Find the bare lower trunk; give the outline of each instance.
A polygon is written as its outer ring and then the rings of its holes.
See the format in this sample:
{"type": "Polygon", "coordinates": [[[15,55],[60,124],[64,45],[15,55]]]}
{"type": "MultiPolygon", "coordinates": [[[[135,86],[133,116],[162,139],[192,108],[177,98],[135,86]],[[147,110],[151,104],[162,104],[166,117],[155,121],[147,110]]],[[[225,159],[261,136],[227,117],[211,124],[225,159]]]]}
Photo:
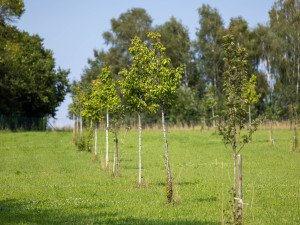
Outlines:
{"type": "Polygon", "coordinates": [[[166,194],[169,202],[172,202],[173,196],[172,180],[170,168],[169,161],[168,152],[168,148],[167,137],[165,125],[164,108],[162,108],[162,122],[163,130],[165,145],[165,155],[166,159],[167,177],[167,185],[166,194]]]}
{"type": "Polygon", "coordinates": [[[109,148],[108,143],[108,135],[109,121],[109,117],[108,110],[107,108],[106,117],[107,121],[106,128],[106,169],[108,166],[109,161],[108,154],[108,146],[109,148]]]}
{"type": "Polygon", "coordinates": [[[249,113],[248,111],[249,117],[249,127],[251,127],[251,105],[249,103],[249,113]]]}
{"type": "Polygon", "coordinates": [[[141,118],[140,112],[138,112],[138,121],[139,125],[138,123],[139,129],[139,183],[140,187],[142,183],[142,166],[141,151],[141,137],[142,133],[141,118]]]}
{"type": "Polygon", "coordinates": [[[233,184],[233,193],[232,198],[233,206],[232,210],[233,216],[233,221],[235,221],[236,215],[236,200],[235,202],[236,198],[235,200],[236,196],[236,155],[235,150],[234,148],[233,161],[233,177],[234,175],[233,184]]]}
{"type": "Polygon", "coordinates": [[[242,223],[242,210],[243,206],[242,197],[242,156],[240,155],[238,155],[238,221],[241,225],[242,223]]]}
{"type": "Polygon", "coordinates": [[[83,124],[81,113],[80,111],[80,136],[82,136],[83,124]]]}
{"type": "Polygon", "coordinates": [[[90,132],[89,139],[89,150],[88,148],[89,152],[91,152],[91,147],[92,143],[91,145],[92,133],[91,131],[92,127],[92,119],[90,123],[90,127],[89,134],[90,132]]]}
{"type": "Polygon", "coordinates": [[[75,143],[77,146],[78,140],[79,126],[79,119],[76,115],[76,130],[75,143]]]}
{"type": "Polygon", "coordinates": [[[115,134],[115,147],[114,160],[113,173],[117,175],[118,175],[119,171],[119,167],[118,156],[118,139],[116,131],[115,134]]]}
{"type": "Polygon", "coordinates": [[[94,146],[95,150],[95,160],[97,156],[97,127],[98,125],[96,121],[95,126],[95,148],[94,146]]]}
{"type": "Polygon", "coordinates": [[[76,117],[76,136],[78,136],[79,130],[79,123],[78,119],[80,118],[76,117]]]}
{"type": "Polygon", "coordinates": [[[275,143],[273,133],[273,120],[271,120],[271,145],[275,145],[275,143]]]}
{"type": "Polygon", "coordinates": [[[293,151],[295,151],[296,153],[297,149],[297,145],[296,147],[297,143],[296,130],[296,120],[295,118],[294,125],[294,134],[293,147],[293,151]]]}
{"type": "Polygon", "coordinates": [[[75,140],[76,130],[75,132],[76,127],[76,123],[75,116],[73,113],[73,123],[74,121],[73,130],[73,142],[75,140]]]}
{"type": "Polygon", "coordinates": [[[113,160],[114,158],[113,165],[113,174],[115,174],[115,170],[116,156],[116,151],[114,151],[114,156],[113,160]]]}

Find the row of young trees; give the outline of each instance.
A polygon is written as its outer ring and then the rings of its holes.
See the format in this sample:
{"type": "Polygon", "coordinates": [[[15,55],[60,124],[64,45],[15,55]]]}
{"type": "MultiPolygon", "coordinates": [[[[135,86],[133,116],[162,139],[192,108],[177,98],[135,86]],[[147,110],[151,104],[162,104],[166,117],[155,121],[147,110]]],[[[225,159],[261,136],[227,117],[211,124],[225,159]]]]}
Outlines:
{"type": "MultiPolygon", "coordinates": [[[[163,25],[153,27],[151,18],[144,9],[136,8],[130,10],[111,20],[111,30],[102,34],[108,47],[107,51],[94,49],[94,58],[88,60],[88,66],[84,69],[81,80],[83,86],[88,87],[97,76],[104,65],[111,67],[113,79],[118,79],[120,71],[124,68],[129,68],[132,62],[129,50],[130,40],[135,36],[140,37],[142,41],[148,41],[147,32],[152,31],[161,33],[161,43],[166,47],[166,54],[171,60],[171,64],[175,67],[183,65],[183,74],[181,82],[181,88],[177,90],[175,103],[166,111],[166,118],[169,123],[184,125],[214,125],[213,115],[219,114],[224,108],[224,91],[222,86],[224,69],[224,49],[222,43],[222,37],[228,34],[229,29],[225,27],[218,10],[207,5],[203,5],[199,9],[199,27],[196,34],[196,40],[190,40],[188,29],[179,21],[173,17],[163,25]]],[[[281,0],[274,3],[269,13],[270,21],[266,24],[260,24],[256,27],[249,28],[247,22],[241,17],[231,18],[229,25],[231,34],[235,37],[237,45],[244,47],[248,53],[248,60],[247,67],[249,71],[249,78],[253,73],[256,77],[256,92],[259,94],[248,107],[252,113],[248,117],[248,121],[255,117],[260,117],[265,120],[289,120],[299,110],[296,106],[299,102],[297,85],[299,74],[299,39],[298,35],[299,25],[299,0],[281,0]]],[[[147,116],[143,123],[151,124],[156,123],[160,117],[159,113],[147,116]]]]}
{"type": "MultiPolygon", "coordinates": [[[[74,116],[80,117],[80,131],[82,140],[82,115],[86,118],[92,129],[93,120],[95,124],[95,157],[97,157],[97,130],[98,124],[103,120],[105,114],[108,122],[108,116],[110,116],[110,125],[115,137],[115,148],[113,169],[113,173],[118,174],[119,167],[118,158],[118,131],[123,121],[125,110],[129,110],[137,113],[139,125],[139,186],[142,186],[142,164],[141,155],[142,151],[141,136],[142,132],[141,119],[141,114],[146,112],[154,113],[160,108],[165,146],[165,154],[167,174],[166,193],[167,200],[171,203],[173,199],[173,187],[170,167],[169,162],[167,136],[165,122],[165,109],[171,106],[182,78],[183,70],[182,66],[175,69],[171,64],[170,58],[166,57],[165,50],[160,41],[160,34],[149,32],[148,37],[152,38],[150,42],[142,42],[139,37],[132,38],[132,45],[129,49],[133,62],[130,68],[124,68],[119,74],[121,78],[115,82],[112,78],[112,73],[110,68],[104,67],[101,71],[97,79],[93,81],[89,89],[84,89],[79,85],[75,87],[76,93],[73,97],[73,103],[70,108],[74,116]]],[[[242,222],[242,203],[241,194],[236,198],[236,160],[238,155],[243,148],[251,139],[253,133],[257,128],[258,120],[247,126],[247,107],[256,96],[255,87],[255,75],[248,79],[247,56],[246,50],[236,45],[232,35],[228,35],[223,38],[225,68],[223,85],[225,96],[225,110],[217,117],[219,133],[223,136],[225,145],[230,145],[233,156],[233,192],[232,196],[233,208],[233,222],[242,222]],[[239,200],[238,217],[236,207],[236,199],[239,200]],[[242,131],[246,126],[248,130],[241,135],[242,131]]],[[[91,129],[86,133],[89,142],[86,146],[89,151],[90,149],[91,129]]],[[[106,169],[108,165],[108,149],[106,152],[106,169]]],[[[240,187],[239,193],[243,192],[240,187]]]]}
{"type": "MultiPolygon", "coordinates": [[[[118,173],[118,131],[125,115],[125,110],[136,112],[138,117],[139,137],[139,185],[142,186],[142,131],[141,114],[146,112],[151,113],[155,113],[160,109],[163,130],[167,173],[167,177],[166,194],[169,202],[172,202],[173,193],[172,180],[168,154],[168,147],[165,120],[165,109],[173,102],[176,91],[181,81],[182,67],[174,68],[171,64],[171,60],[166,55],[165,50],[160,41],[161,35],[158,33],[149,32],[147,36],[151,40],[148,42],[142,42],[140,38],[136,36],[132,41],[132,45],[129,49],[132,59],[132,63],[129,68],[125,68],[119,72],[120,80],[113,80],[111,67],[103,67],[99,75],[89,88],[83,89],[81,85],[74,86],[74,91],[73,102],[70,106],[71,113],[80,119],[80,132],[82,132],[82,115],[90,122],[90,129],[94,120],[95,126],[95,156],[97,156],[97,124],[101,122],[106,114],[107,122],[107,127],[106,132],[109,126],[115,136],[115,153],[113,171],[118,173]]],[[[106,168],[108,165],[108,134],[106,134],[106,168]]],[[[90,141],[90,133],[88,133],[88,138],[90,141]]]]}

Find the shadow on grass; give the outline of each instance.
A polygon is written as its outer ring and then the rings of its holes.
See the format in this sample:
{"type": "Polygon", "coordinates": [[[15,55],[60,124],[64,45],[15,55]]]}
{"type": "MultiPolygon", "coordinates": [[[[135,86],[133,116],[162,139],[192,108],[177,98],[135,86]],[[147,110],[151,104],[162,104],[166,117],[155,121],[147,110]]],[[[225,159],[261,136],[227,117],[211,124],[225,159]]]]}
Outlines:
{"type": "Polygon", "coordinates": [[[130,225],[134,224],[145,225],[155,224],[166,225],[173,225],[177,224],[190,225],[194,224],[201,225],[215,225],[220,224],[220,222],[214,221],[201,221],[195,220],[191,221],[185,220],[173,220],[173,221],[149,219],[145,218],[135,218],[128,216],[117,214],[119,213],[98,212],[106,209],[102,208],[97,212],[90,211],[86,208],[85,212],[81,212],[73,208],[65,209],[61,209],[57,208],[53,209],[31,209],[22,205],[21,203],[14,199],[8,199],[0,201],[0,218],[1,224],[16,224],[20,223],[33,224],[46,224],[44,225],[53,224],[105,224],[112,225],[116,224],[121,225],[130,225]]]}

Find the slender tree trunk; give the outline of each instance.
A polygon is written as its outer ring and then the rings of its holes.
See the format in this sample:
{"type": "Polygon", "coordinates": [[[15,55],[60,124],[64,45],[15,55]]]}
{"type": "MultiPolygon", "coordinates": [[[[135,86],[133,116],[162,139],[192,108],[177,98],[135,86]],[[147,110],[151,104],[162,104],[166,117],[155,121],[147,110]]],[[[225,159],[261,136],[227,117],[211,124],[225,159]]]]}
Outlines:
{"type": "MultiPolygon", "coordinates": [[[[77,115],[76,117],[76,136],[78,136],[79,130],[79,119],[77,115]]],[[[77,137],[76,138],[77,140],[77,137]]]]}
{"type": "Polygon", "coordinates": [[[107,108],[106,115],[107,120],[106,129],[106,169],[108,166],[109,161],[108,154],[108,146],[109,148],[108,143],[108,135],[109,121],[109,115],[108,110],[107,108]]]}
{"type": "Polygon", "coordinates": [[[75,144],[77,145],[78,144],[78,140],[79,128],[79,119],[77,115],[76,118],[76,131],[75,144]]]}
{"type": "Polygon", "coordinates": [[[238,155],[238,200],[239,198],[238,207],[238,221],[241,225],[242,223],[242,210],[243,206],[242,197],[242,156],[240,155],[238,155]]]}
{"type": "Polygon", "coordinates": [[[167,175],[167,179],[168,181],[166,194],[167,194],[168,201],[171,203],[173,198],[173,189],[171,173],[170,169],[168,153],[168,148],[167,137],[165,125],[164,108],[163,106],[162,109],[162,122],[163,130],[165,145],[165,153],[166,161],[167,175]]]}
{"type": "Polygon", "coordinates": [[[95,148],[94,146],[95,150],[95,160],[97,156],[97,129],[98,125],[96,121],[95,123],[95,148]]]}
{"type": "Polygon", "coordinates": [[[139,186],[143,185],[142,184],[142,166],[141,151],[141,145],[142,147],[141,140],[142,131],[141,120],[141,116],[139,111],[138,114],[138,121],[139,125],[138,123],[139,129],[139,186]]]}
{"type": "Polygon", "coordinates": [[[114,161],[114,172],[117,176],[119,172],[119,168],[118,153],[118,141],[117,132],[115,132],[115,146],[114,161]]]}
{"type": "Polygon", "coordinates": [[[80,110],[80,134],[82,137],[83,124],[81,112],[80,110]]]}
{"type": "Polygon", "coordinates": [[[249,103],[249,113],[248,111],[249,117],[249,126],[250,128],[252,124],[251,121],[251,105],[249,103]]]}
{"type": "Polygon", "coordinates": [[[76,123],[75,116],[73,113],[73,123],[74,121],[73,130],[73,142],[75,139],[75,135],[76,123]]]}
{"type": "Polygon", "coordinates": [[[115,174],[115,170],[116,156],[116,149],[114,152],[114,156],[113,160],[114,158],[113,165],[113,174],[115,174]]]}
{"type": "Polygon", "coordinates": [[[92,142],[91,144],[92,136],[92,131],[91,133],[92,127],[92,119],[90,122],[89,134],[90,132],[89,137],[89,147],[88,151],[91,152],[91,148],[92,142]]]}
{"type": "Polygon", "coordinates": [[[296,130],[296,117],[294,120],[294,137],[293,146],[293,150],[295,153],[297,149],[295,148],[297,148],[296,143],[297,145],[296,141],[297,143],[296,130]]]}
{"type": "Polygon", "coordinates": [[[232,211],[233,215],[233,221],[237,220],[236,219],[236,200],[235,202],[236,194],[236,152],[235,152],[236,150],[234,146],[233,161],[233,177],[234,175],[233,184],[233,193],[232,197],[233,207],[232,211]]]}

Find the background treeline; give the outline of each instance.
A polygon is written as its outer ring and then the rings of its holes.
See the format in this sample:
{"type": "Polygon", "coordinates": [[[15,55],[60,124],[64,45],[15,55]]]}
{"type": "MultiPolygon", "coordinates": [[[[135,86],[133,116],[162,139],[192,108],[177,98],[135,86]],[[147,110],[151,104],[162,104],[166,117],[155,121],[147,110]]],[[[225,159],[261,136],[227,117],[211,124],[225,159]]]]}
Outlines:
{"type": "Polygon", "coordinates": [[[37,35],[31,35],[25,31],[21,31],[14,26],[13,22],[21,16],[25,10],[23,0],[1,0],[0,3],[0,107],[1,125],[0,129],[14,129],[37,130],[44,129],[45,125],[41,126],[40,124],[45,124],[46,118],[55,116],[57,108],[64,99],[65,95],[69,90],[69,85],[67,77],[70,72],[60,68],[56,69],[55,61],[52,51],[43,47],[43,39],[37,35]]]}
{"type": "MultiPolygon", "coordinates": [[[[231,18],[229,27],[225,27],[218,10],[207,5],[203,5],[198,9],[199,17],[199,25],[196,35],[196,40],[190,40],[188,29],[180,21],[173,17],[162,25],[153,26],[151,17],[144,9],[134,8],[123,13],[117,18],[111,19],[111,29],[103,33],[103,37],[108,50],[94,50],[94,57],[88,60],[88,64],[82,74],[80,82],[74,82],[73,87],[80,85],[86,91],[91,84],[92,80],[96,79],[103,67],[110,66],[114,79],[119,80],[118,73],[124,68],[129,68],[132,63],[128,49],[130,48],[131,39],[137,36],[143,41],[149,41],[146,34],[151,31],[161,33],[161,41],[166,50],[166,54],[171,60],[173,67],[184,66],[181,85],[177,92],[176,102],[166,111],[166,119],[169,124],[194,126],[192,125],[214,125],[213,115],[217,115],[223,110],[224,102],[223,84],[222,75],[224,71],[224,53],[222,45],[222,37],[229,33],[235,37],[235,42],[240,46],[245,48],[248,53],[248,74],[249,80],[253,73],[255,76],[257,99],[253,100],[253,104],[249,105],[249,119],[259,117],[265,120],[292,120],[298,112],[300,72],[299,68],[300,44],[300,5],[299,0],[276,1],[269,12],[269,22],[250,29],[246,20],[241,17],[231,18]]],[[[151,126],[159,121],[160,115],[144,114],[143,122],[151,126]]],[[[136,116],[127,114],[126,124],[136,124],[136,116]]]]}

